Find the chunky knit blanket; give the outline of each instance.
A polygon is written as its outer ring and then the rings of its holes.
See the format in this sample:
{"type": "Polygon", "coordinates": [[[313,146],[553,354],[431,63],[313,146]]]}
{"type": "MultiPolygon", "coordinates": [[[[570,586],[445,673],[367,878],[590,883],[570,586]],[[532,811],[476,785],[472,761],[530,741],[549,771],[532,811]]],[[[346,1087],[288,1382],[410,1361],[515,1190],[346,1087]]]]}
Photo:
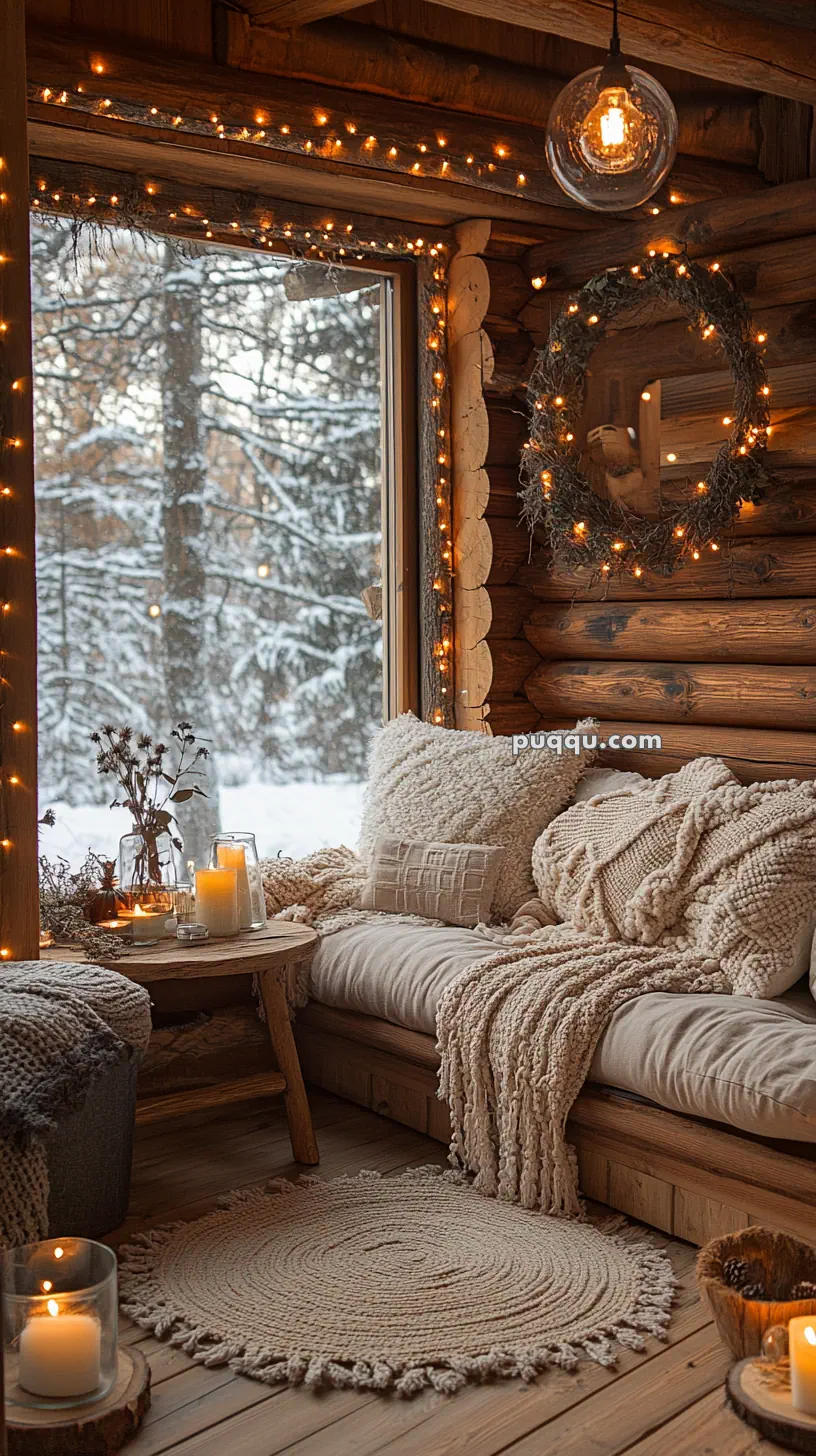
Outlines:
{"type": "Polygon", "coordinates": [[[47,1236],[49,1185],[44,1136],[66,1115],[80,1106],[92,1082],[132,1049],[145,1050],[151,1027],[148,995],[144,989],[116,973],[88,964],[25,962],[8,963],[0,972],[0,1246],[18,1246],[47,1236]]]}
{"type": "MultiPolygon", "coordinates": [[[[551,1213],[577,1217],[581,1211],[575,1157],[566,1137],[567,1116],[586,1077],[597,1042],[616,1009],[634,997],[653,992],[776,994],[774,982],[792,962],[797,940],[809,922],[816,885],[816,786],[793,781],[743,787],[719,760],[700,759],[637,794],[629,791],[576,805],[553,822],[536,843],[533,866],[540,899],[524,905],[511,927],[485,933],[505,945],[459,975],[442,995],[436,1016],[441,1057],[440,1094],[448,1100],[452,1119],[451,1161],[472,1171],[479,1191],[551,1213]]],[[[301,910],[319,929],[331,926],[330,915],[351,913],[365,871],[349,850],[323,852],[293,867],[301,910]],[[309,910],[311,879],[318,886],[309,910]]],[[[269,906],[274,914],[286,909],[286,867],[277,861],[277,876],[269,906]]]]}

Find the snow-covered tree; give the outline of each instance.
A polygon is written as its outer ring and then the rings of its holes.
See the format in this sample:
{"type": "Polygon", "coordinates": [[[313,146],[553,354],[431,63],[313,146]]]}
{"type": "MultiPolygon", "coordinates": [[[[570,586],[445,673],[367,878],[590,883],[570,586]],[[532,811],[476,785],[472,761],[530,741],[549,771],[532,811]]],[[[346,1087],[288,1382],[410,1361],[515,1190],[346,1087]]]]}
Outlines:
{"type": "MultiPolygon", "coordinates": [[[[361,274],[358,290],[298,299],[291,277],[298,264],[241,250],[178,250],[159,239],[118,232],[74,258],[71,232],[64,224],[33,220],[33,306],[35,331],[42,781],[49,794],[75,802],[104,801],[86,734],[107,719],[162,733],[180,715],[210,735],[223,781],[310,780],[336,774],[361,777],[368,738],[381,713],[381,632],[366,616],[359,592],[379,576],[380,514],[379,282],[361,274]]],[[[217,819],[217,786],[202,816],[181,826],[197,858],[217,819]]]]}

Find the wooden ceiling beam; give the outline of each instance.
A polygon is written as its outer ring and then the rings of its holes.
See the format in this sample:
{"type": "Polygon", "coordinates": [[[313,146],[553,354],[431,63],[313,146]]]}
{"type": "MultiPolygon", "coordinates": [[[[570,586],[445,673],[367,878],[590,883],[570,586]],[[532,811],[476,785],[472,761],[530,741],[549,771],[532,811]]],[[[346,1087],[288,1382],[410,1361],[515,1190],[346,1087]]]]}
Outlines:
{"type": "MultiPolygon", "coordinates": [[[[735,85],[812,103],[816,86],[816,36],[814,32],[735,10],[717,0],[620,0],[620,27],[624,55],[668,64],[735,85]]],[[[611,0],[435,0],[439,5],[461,12],[555,34],[594,45],[607,45],[611,29],[611,0]]]]}
{"type": "Polygon", "coordinates": [[[281,28],[300,27],[321,19],[348,11],[365,2],[365,0],[240,0],[239,7],[244,13],[266,24],[281,28]]]}
{"type": "Polygon", "coordinates": [[[242,147],[247,154],[316,169],[321,165],[338,179],[353,169],[407,190],[414,183],[461,199],[473,195],[473,211],[480,211],[475,198],[495,197],[499,216],[524,216],[582,231],[593,225],[586,213],[568,200],[548,171],[541,132],[536,129],[365,94],[281,77],[273,81],[232,68],[187,62],[178,56],[90,44],[72,34],[31,29],[28,46],[28,77],[35,95],[50,91],[49,109],[55,118],[87,113],[116,126],[117,102],[132,110],[129,120],[154,128],[157,140],[175,113],[182,119],[173,136],[199,135],[221,147],[242,147]],[[264,140],[253,143],[249,128],[245,141],[216,135],[213,119],[237,134],[261,114],[264,140]],[[56,99],[67,86],[73,95],[63,106],[56,99]],[[524,176],[523,191],[516,182],[519,172],[524,176]],[[103,102],[115,102],[102,112],[103,102]]]}
{"type": "MultiPolygon", "coordinates": [[[[326,20],[304,31],[298,29],[283,33],[260,24],[250,24],[246,14],[225,11],[222,59],[226,64],[249,70],[357,89],[374,94],[544,128],[553,102],[564,85],[564,78],[536,67],[519,65],[480,53],[400,35],[358,21],[326,20]]],[[[756,166],[758,153],[758,105],[753,93],[711,88],[710,92],[693,91],[674,96],[680,126],[679,151],[684,154],[746,166],[756,166]]]]}
{"type": "Polygon", "coordinates": [[[448,225],[476,216],[497,216],[535,237],[542,227],[568,218],[575,229],[585,229],[580,213],[564,213],[474,189],[453,188],[438,179],[393,178],[351,167],[340,169],[322,158],[312,161],[285,153],[260,155],[240,143],[219,143],[211,137],[185,136],[126,123],[73,114],[60,109],[29,106],[29,146],[33,155],[106,166],[138,173],[146,183],[156,173],[181,181],[271,192],[280,197],[302,203],[321,203],[428,225],[448,225]]]}
{"type": "Polygon", "coordinates": [[[671,252],[687,250],[692,257],[701,257],[716,247],[721,250],[749,247],[770,240],[799,237],[816,231],[816,178],[774,187],[746,196],[725,196],[705,203],[665,210],[658,218],[646,218],[617,229],[608,237],[587,238],[580,244],[534,246],[525,257],[531,276],[546,273],[559,288],[576,286],[606,267],[636,263],[650,247],[671,252]]]}

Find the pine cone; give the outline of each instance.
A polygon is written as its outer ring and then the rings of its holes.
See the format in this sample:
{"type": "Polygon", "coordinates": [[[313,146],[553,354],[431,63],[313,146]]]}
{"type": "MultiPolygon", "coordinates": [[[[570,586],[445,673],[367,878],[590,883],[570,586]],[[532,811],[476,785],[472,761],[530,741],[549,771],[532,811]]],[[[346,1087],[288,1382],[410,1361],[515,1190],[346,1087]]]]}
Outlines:
{"type": "Polygon", "coordinates": [[[802,1280],[793,1286],[790,1293],[790,1298],[792,1301],[799,1300],[816,1300],[816,1282],[806,1280],[802,1280]]]}
{"type": "Polygon", "coordinates": [[[741,1288],[739,1292],[744,1299],[763,1301],[767,1300],[768,1296],[764,1286],[757,1283],[746,1283],[741,1288]]]}
{"type": "Polygon", "coordinates": [[[748,1273],[748,1266],[747,1261],[734,1257],[730,1257],[723,1262],[722,1269],[722,1277],[725,1284],[730,1287],[738,1289],[744,1281],[748,1273]]]}

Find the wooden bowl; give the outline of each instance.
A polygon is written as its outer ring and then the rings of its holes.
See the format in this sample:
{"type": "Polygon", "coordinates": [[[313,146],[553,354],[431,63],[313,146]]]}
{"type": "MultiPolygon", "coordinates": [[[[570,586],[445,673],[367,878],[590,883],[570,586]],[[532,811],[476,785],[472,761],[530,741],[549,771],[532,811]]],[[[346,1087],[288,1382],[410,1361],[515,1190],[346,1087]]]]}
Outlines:
{"type": "Polygon", "coordinates": [[[816,1315],[816,1299],[792,1301],[783,1297],[798,1281],[807,1280],[816,1283],[816,1249],[792,1236],[759,1226],[753,1226],[713,1241],[700,1250],[697,1261],[697,1282],[709,1301],[720,1336],[736,1359],[760,1354],[763,1334],[774,1325],[787,1325],[790,1319],[804,1315],[816,1315]],[[767,1300],[745,1299],[739,1291],[725,1284],[722,1275],[723,1263],[730,1258],[744,1259],[756,1268],[756,1278],[751,1282],[761,1282],[771,1297],[767,1300]]]}

